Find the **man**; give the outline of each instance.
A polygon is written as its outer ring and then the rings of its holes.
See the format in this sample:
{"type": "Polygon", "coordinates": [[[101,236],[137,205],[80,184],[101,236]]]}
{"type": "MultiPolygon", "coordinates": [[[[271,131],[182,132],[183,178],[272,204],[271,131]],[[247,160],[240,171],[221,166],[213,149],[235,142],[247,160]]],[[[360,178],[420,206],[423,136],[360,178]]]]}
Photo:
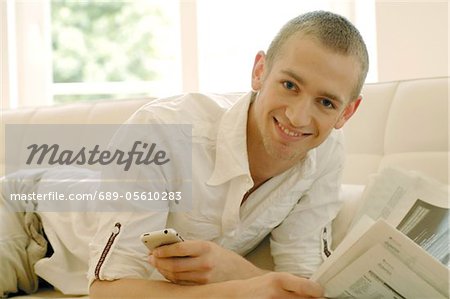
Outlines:
{"type": "MultiPolygon", "coordinates": [[[[152,102],[142,108],[131,117],[128,124],[192,124],[192,209],[185,212],[158,211],[137,213],[125,212],[101,213],[96,216],[73,213],[71,221],[66,215],[40,212],[45,232],[55,252],[50,260],[40,260],[35,267],[36,273],[60,289],[69,288],[76,282],[84,283],[81,274],[88,273],[90,297],[201,298],[233,297],[252,298],[315,298],[323,296],[322,287],[307,279],[322,262],[321,235],[324,227],[328,227],[341,206],[337,198],[344,155],[340,129],[356,110],[361,100],[359,94],[368,69],[367,51],[359,32],[344,18],[328,12],[312,12],[300,16],[288,22],[272,42],[267,52],[257,52],[252,73],[252,91],[238,99],[230,96],[190,94],[152,102]],[[141,233],[165,228],[174,227],[187,241],[157,248],[146,258],[148,251],[138,240],[141,233]],[[241,257],[254,248],[267,234],[271,234],[271,249],[276,273],[260,269],[241,257]],[[56,275],[59,271],[67,272],[66,276],[56,275]],[[89,258],[89,267],[83,263],[89,258]]],[[[144,184],[135,187],[135,191],[150,191],[152,187],[144,184]]],[[[183,173],[184,169],[175,169],[174,174],[183,173]]]]}
{"type": "MultiPolygon", "coordinates": [[[[322,297],[321,288],[307,279],[283,273],[269,273],[254,266],[236,253],[244,254],[250,250],[268,233],[272,234],[271,247],[277,271],[293,273],[307,278],[321,263],[320,242],[320,229],[329,224],[338,211],[337,195],[344,154],[339,130],[356,110],[361,100],[359,93],[367,73],[368,61],[365,45],[356,29],[342,17],[326,12],[312,12],[291,20],[275,38],[266,54],[260,52],[256,55],[252,75],[252,93],[245,96],[229,107],[224,99],[207,97],[200,95],[189,95],[171,100],[170,114],[165,111],[165,103],[145,106],[131,119],[131,123],[153,122],[156,114],[168,123],[177,121],[193,123],[194,138],[201,141],[193,145],[193,179],[194,207],[187,218],[171,212],[161,220],[163,228],[167,223],[192,239],[214,240],[214,242],[193,240],[161,247],[151,252],[149,263],[171,282],[137,279],[133,276],[117,278],[115,266],[109,265],[104,275],[91,276],[91,296],[95,298],[113,295],[125,295],[174,298],[178,297],[213,298],[223,296],[265,298],[280,297],[285,298],[322,297]],[[204,166],[196,175],[196,152],[202,152],[204,166]],[[212,126],[212,132],[195,133],[200,127],[212,126]],[[213,146],[205,139],[211,137],[213,146]],[[190,232],[200,230],[199,235],[190,232]],[[219,125],[213,125],[218,118],[219,125]]],[[[113,253],[110,258],[115,258],[118,266],[132,262],[113,253]]]]}

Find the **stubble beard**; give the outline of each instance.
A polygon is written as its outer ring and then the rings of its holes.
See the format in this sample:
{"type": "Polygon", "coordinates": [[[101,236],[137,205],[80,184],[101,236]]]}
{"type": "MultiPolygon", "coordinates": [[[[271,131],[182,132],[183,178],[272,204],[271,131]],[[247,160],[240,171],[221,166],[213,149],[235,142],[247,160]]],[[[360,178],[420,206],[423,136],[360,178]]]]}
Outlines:
{"type": "Polygon", "coordinates": [[[280,144],[276,144],[276,141],[272,140],[270,137],[265,135],[263,138],[263,144],[265,149],[269,156],[273,157],[274,159],[289,162],[301,161],[304,157],[306,155],[299,150],[293,149],[288,146],[280,144]]]}

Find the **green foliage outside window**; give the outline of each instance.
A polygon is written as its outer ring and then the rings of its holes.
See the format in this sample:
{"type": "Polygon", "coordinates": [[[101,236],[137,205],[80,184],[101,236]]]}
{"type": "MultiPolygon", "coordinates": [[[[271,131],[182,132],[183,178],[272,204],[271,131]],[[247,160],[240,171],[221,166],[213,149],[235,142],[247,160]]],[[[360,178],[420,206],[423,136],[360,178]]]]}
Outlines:
{"type": "Polygon", "coordinates": [[[160,55],[152,31],[159,26],[167,26],[167,22],[160,10],[149,5],[150,1],[66,1],[60,0],[52,2],[52,36],[53,58],[53,79],[54,83],[68,82],[142,81],[150,81],[159,78],[154,64],[160,55]]]}

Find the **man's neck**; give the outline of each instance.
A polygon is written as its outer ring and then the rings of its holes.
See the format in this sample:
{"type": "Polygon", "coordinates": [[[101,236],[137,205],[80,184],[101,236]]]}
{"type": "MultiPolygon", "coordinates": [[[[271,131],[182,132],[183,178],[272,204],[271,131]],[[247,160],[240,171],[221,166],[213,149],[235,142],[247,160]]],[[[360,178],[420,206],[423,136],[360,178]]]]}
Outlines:
{"type": "Polygon", "coordinates": [[[253,145],[247,145],[248,154],[249,158],[249,166],[251,175],[254,182],[255,186],[259,185],[263,183],[271,178],[280,174],[292,167],[295,163],[288,161],[274,158],[265,151],[264,147],[256,147],[252,144],[253,145]]]}

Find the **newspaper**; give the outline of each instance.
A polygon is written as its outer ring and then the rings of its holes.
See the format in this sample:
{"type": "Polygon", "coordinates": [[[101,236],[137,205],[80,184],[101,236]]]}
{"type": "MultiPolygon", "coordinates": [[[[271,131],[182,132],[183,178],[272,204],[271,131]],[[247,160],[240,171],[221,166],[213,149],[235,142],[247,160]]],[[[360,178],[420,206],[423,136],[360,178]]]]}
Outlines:
{"type": "Polygon", "coordinates": [[[449,224],[448,191],[441,184],[415,173],[408,173],[393,169],[385,169],[368,186],[363,195],[361,207],[356,214],[351,231],[331,255],[311,278],[325,287],[326,296],[330,298],[449,298],[449,224]]]}

